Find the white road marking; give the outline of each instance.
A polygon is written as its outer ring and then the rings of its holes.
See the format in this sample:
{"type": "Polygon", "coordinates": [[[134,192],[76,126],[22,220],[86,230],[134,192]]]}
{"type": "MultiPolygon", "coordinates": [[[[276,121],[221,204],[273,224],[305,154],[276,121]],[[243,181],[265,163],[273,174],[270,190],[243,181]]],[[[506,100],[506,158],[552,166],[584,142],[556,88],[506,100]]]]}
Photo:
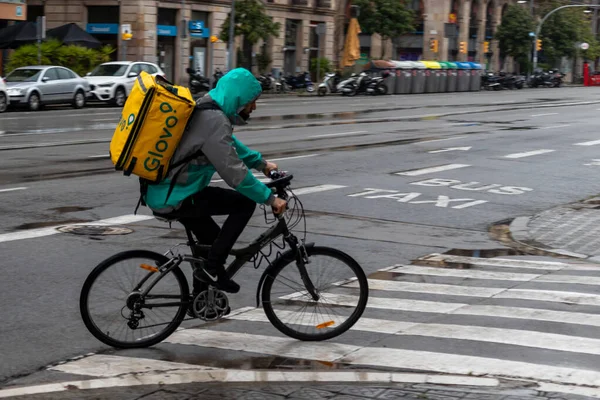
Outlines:
{"type": "Polygon", "coordinates": [[[2,193],[16,191],[24,190],[29,189],[26,187],[16,187],[14,188],[0,189],[0,193],[2,193]]]}
{"type": "Polygon", "coordinates": [[[470,375],[489,375],[519,377],[561,383],[584,385],[600,385],[600,372],[596,371],[543,365],[539,364],[482,357],[423,351],[407,350],[391,348],[363,347],[335,343],[299,342],[293,339],[251,334],[197,329],[190,329],[176,332],[164,341],[171,343],[248,352],[303,359],[324,361],[415,370],[434,371],[440,373],[446,373],[470,375]]]}
{"type": "Polygon", "coordinates": [[[120,116],[119,116],[112,118],[96,119],[90,120],[93,122],[102,122],[111,121],[115,122],[115,124],[119,122],[119,120],[120,116]]]}
{"type": "Polygon", "coordinates": [[[590,141],[584,142],[576,143],[573,145],[582,146],[591,146],[600,144],[600,140],[595,140],[594,141],[590,141]]]}
{"type": "MultiPolygon", "coordinates": [[[[421,300],[403,299],[387,298],[369,297],[367,307],[371,308],[391,310],[409,311],[431,313],[450,313],[469,305],[461,303],[446,303],[421,300]]],[[[333,305],[350,306],[355,307],[358,302],[358,296],[334,293],[324,292],[323,295],[327,300],[327,305],[333,305]]],[[[303,302],[308,299],[305,293],[298,292],[279,297],[283,300],[294,300],[299,302],[303,302]]]]}
{"type": "Polygon", "coordinates": [[[450,170],[468,167],[471,165],[463,164],[448,164],[444,165],[435,167],[431,167],[403,172],[399,172],[395,174],[397,175],[412,176],[416,176],[445,171],[450,170]]]}
{"type": "Polygon", "coordinates": [[[312,371],[238,370],[225,370],[193,371],[185,370],[183,371],[171,371],[167,374],[161,373],[156,374],[152,373],[131,374],[119,377],[64,382],[6,389],[0,390],[0,398],[8,398],[16,396],[29,396],[37,394],[62,392],[72,390],[84,390],[151,385],[168,385],[209,382],[232,382],[243,383],[256,382],[261,383],[274,382],[310,382],[387,383],[405,383],[480,386],[481,387],[494,387],[499,386],[499,381],[493,378],[414,373],[367,372],[359,371],[336,371],[316,370],[312,371]]]}
{"type": "MultiPolygon", "coordinates": [[[[576,292],[569,292],[546,290],[524,289],[513,289],[505,287],[495,288],[440,284],[434,284],[414,282],[369,279],[369,290],[375,290],[401,292],[424,293],[440,295],[460,296],[490,298],[516,299],[571,304],[600,306],[600,295],[576,292]]],[[[340,286],[354,288],[358,287],[358,283],[354,281],[340,286]]]]}
{"type": "Polygon", "coordinates": [[[546,116],[557,115],[560,113],[545,113],[541,114],[536,114],[530,116],[532,117],[539,117],[546,116]]]}
{"type": "Polygon", "coordinates": [[[585,166],[600,166],[600,159],[593,159],[592,162],[583,164],[585,166]]]}
{"type": "Polygon", "coordinates": [[[309,136],[309,138],[323,138],[332,137],[345,136],[369,133],[368,131],[355,131],[351,132],[346,132],[327,134],[317,135],[313,136],[309,136]]]}
{"type": "Polygon", "coordinates": [[[600,285],[600,277],[582,276],[560,275],[544,275],[536,280],[540,282],[557,283],[565,283],[587,285],[600,285]]]}
{"type": "Polygon", "coordinates": [[[447,138],[423,141],[416,143],[419,144],[430,143],[442,141],[455,140],[464,138],[467,136],[457,136],[453,137],[447,138]]]}
{"type": "Polygon", "coordinates": [[[321,185],[317,186],[301,188],[293,190],[296,195],[301,195],[320,192],[344,188],[347,186],[342,185],[324,184],[326,185],[321,185]]]}
{"type": "Polygon", "coordinates": [[[108,154],[101,154],[103,155],[98,155],[88,156],[88,158],[110,158],[110,155],[108,154]]]}
{"type": "Polygon", "coordinates": [[[406,274],[451,277],[456,277],[474,279],[516,281],[526,282],[543,276],[540,274],[497,272],[476,270],[449,269],[445,269],[429,267],[411,266],[413,265],[401,266],[401,265],[389,271],[406,274]]]}
{"type": "MultiPolygon", "coordinates": [[[[16,150],[33,148],[37,148],[54,147],[70,145],[78,145],[98,143],[108,143],[113,139],[109,138],[103,139],[89,139],[68,141],[56,142],[32,143],[27,143],[14,145],[0,146],[0,151],[7,150],[16,150]]],[[[16,136],[15,134],[10,136],[16,136]]]]}
{"type": "Polygon", "coordinates": [[[467,147],[456,147],[443,149],[439,150],[430,151],[427,153],[436,154],[434,153],[439,153],[453,151],[467,151],[471,149],[473,147],[469,146],[467,147]]]}
{"type": "MultiPolygon", "coordinates": [[[[8,242],[18,240],[37,238],[50,236],[61,233],[55,229],[64,225],[57,225],[52,227],[27,230],[24,231],[0,234],[0,243],[8,242]]],[[[121,225],[144,221],[154,219],[154,216],[142,215],[125,215],[118,217],[84,223],[68,224],[71,225],[94,225],[98,226],[121,225]]]]}
{"type": "Polygon", "coordinates": [[[530,260],[497,258],[485,258],[462,256],[449,255],[434,253],[420,259],[423,260],[436,262],[465,263],[482,266],[493,266],[511,268],[521,268],[538,269],[552,271],[567,270],[596,271],[600,271],[600,264],[569,264],[553,261],[530,260]]]}
{"type": "Polygon", "coordinates": [[[554,152],[556,150],[544,149],[539,149],[541,150],[536,150],[527,152],[519,153],[515,153],[504,156],[505,158],[516,159],[528,157],[543,154],[554,152]]]}
{"type": "Polygon", "coordinates": [[[585,396],[592,398],[600,398],[600,393],[598,388],[586,387],[572,386],[540,382],[538,385],[537,390],[543,392],[548,392],[565,393],[574,395],[585,396]]]}
{"type": "Polygon", "coordinates": [[[459,315],[468,315],[483,316],[497,318],[518,319],[544,321],[568,324],[573,324],[600,327],[600,315],[565,311],[557,311],[540,309],[528,308],[511,307],[487,305],[470,305],[470,306],[458,309],[452,313],[459,315]]]}
{"type": "Polygon", "coordinates": [[[144,373],[150,372],[154,373],[186,370],[216,370],[220,369],[206,366],[173,362],[151,359],[131,357],[125,357],[110,355],[93,355],[73,361],[61,364],[48,368],[49,370],[78,375],[84,375],[100,377],[113,377],[125,374],[144,373]]]}
{"type": "Polygon", "coordinates": [[[271,162],[278,161],[282,161],[298,159],[313,157],[320,155],[319,153],[313,153],[315,154],[311,154],[295,156],[279,158],[270,159],[267,161],[273,161],[271,162]]]}
{"type": "Polygon", "coordinates": [[[573,124],[565,124],[563,125],[559,125],[543,127],[539,128],[540,129],[554,129],[568,127],[572,125],[573,124]]]}

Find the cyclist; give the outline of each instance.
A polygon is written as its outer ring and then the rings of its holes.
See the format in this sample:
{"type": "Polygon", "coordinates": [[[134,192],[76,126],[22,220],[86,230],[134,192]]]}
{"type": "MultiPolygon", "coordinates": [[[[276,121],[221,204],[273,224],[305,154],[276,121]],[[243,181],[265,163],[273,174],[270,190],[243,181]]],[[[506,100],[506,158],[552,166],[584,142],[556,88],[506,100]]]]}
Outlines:
{"type": "Polygon", "coordinates": [[[178,167],[170,170],[165,180],[160,183],[148,186],[144,199],[147,206],[157,215],[175,217],[193,232],[200,244],[212,245],[208,254],[199,254],[209,260],[206,267],[209,277],[199,267],[194,270],[194,293],[202,292],[204,285],[201,280],[210,279],[215,287],[226,292],[237,293],[241,287],[227,275],[224,267],[228,254],[252,216],[257,203],[270,205],[277,215],[286,209],[286,202],[274,196],[269,188],[258,180],[248,169],[252,167],[268,176],[270,172],[277,169],[277,165],[263,159],[261,154],[248,148],[233,135],[233,125],[244,125],[256,107],[256,101],[262,90],[260,84],[248,70],[240,68],[231,71],[218,80],[217,87],[197,101],[197,106],[213,103],[213,108],[196,110],[170,162],[178,167]],[[209,186],[212,176],[216,171],[233,190],[209,186]],[[215,215],[228,215],[221,229],[212,218],[215,215]]]}

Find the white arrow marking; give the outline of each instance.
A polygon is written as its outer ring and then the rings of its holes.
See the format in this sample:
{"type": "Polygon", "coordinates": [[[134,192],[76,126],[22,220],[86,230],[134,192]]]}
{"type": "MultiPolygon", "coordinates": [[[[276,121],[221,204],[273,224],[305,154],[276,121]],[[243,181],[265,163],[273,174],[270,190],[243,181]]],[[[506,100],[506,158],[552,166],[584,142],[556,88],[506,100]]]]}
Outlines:
{"type": "Polygon", "coordinates": [[[438,153],[452,151],[467,151],[471,149],[472,147],[470,146],[468,147],[456,147],[443,149],[439,150],[430,151],[427,153],[438,153]]]}
{"type": "Polygon", "coordinates": [[[583,165],[585,166],[600,166],[600,159],[593,159],[591,163],[587,163],[583,165]]]}

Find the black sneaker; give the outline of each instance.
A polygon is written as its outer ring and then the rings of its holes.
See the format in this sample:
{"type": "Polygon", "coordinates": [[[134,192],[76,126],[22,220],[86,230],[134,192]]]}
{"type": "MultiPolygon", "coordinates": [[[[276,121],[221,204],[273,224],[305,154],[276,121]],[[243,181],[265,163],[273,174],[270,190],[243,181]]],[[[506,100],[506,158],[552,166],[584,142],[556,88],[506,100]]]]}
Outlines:
{"type": "Polygon", "coordinates": [[[223,273],[218,275],[218,280],[214,284],[215,287],[225,292],[232,293],[238,293],[240,289],[240,286],[235,281],[231,280],[227,274],[223,273]]]}

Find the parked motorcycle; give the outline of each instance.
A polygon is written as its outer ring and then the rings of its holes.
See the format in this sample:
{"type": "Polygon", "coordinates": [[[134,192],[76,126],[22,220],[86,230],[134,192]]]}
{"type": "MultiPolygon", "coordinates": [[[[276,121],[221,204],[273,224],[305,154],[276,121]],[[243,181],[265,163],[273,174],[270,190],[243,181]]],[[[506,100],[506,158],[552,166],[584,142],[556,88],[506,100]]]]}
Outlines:
{"type": "Polygon", "coordinates": [[[209,80],[191,68],[187,68],[186,71],[189,76],[189,86],[191,94],[194,95],[201,93],[205,93],[210,91],[210,84],[209,80]]]}
{"type": "Polygon", "coordinates": [[[558,71],[548,71],[551,76],[551,81],[553,84],[552,88],[553,87],[561,87],[563,83],[563,79],[566,75],[558,71]]]}
{"type": "Polygon", "coordinates": [[[217,68],[214,73],[213,76],[213,81],[212,88],[214,89],[216,86],[220,78],[222,78],[224,74],[223,73],[219,68],[217,68]]]}
{"type": "Polygon", "coordinates": [[[367,94],[376,95],[383,95],[387,94],[388,89],[385,83],[385,79],[391,74],[387,71],[384,71],[380,77],[374,77],[370,78],[370,82],[369,82],[366,90],[367,94]]]}
{"type": "Polygon", "coordinates": [[[329,93],[336,93],[338,92],[337,88],[341,80],[341,75],[338,73],[327,73],[324,78],[322,83],[320,83],[317,92],[318,96],[324,96],[329,93]]]}
{"type": "Polygon", "coordinates": [[[369,85],[372,79],[369,75],[363,72],[358,75],[353,78],[355,79],[349,79],[346,84],[342,88],[342,95],[354,96],[361,93],[366,93],[369,85]]]}
{"type": "Polygon", "coordinates": [[[553,75],[548,72],[538,70],[531,76],[528,82],[529,87],[535,88],[540,87],[555,87],[555,81],[553,81],[553,75]]]}
{"type": "Polygon", "coordinates": [[[285,79],[287,86],[292,90],[305,88],[309,93],[314,91],[314,85],[312,81],[308,72],[305,72],[295,76],[289,74],[285,79]]]}
{"type": "Polygon", "coordinates": [[[275,89],[275,80],[272,75],[271,73],[270,73],[266,75],[262,74],[256,78],[260,82],[262,89],[263,92],[267,92],[272,90],[275,89]]]}

